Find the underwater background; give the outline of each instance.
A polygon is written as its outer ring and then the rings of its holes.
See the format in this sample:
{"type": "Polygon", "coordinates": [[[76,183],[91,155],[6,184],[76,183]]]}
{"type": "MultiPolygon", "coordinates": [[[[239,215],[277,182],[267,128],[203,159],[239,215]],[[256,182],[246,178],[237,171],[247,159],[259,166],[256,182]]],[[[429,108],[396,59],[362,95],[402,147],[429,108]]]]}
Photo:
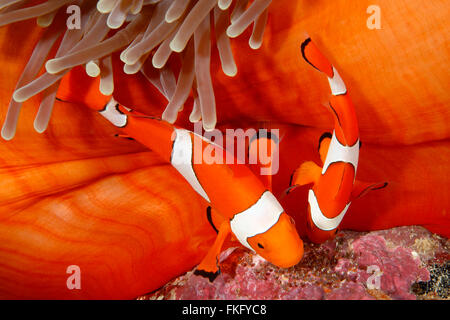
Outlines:
{"type": "MultiPolygon", "coordinates": [[[[448,196],[450,149],[449,49],[448,5],[447,1],[307,1],[274,0],[232,1],[149,1],[119,0],[37,1],[0,1],[0,118],[3,125],[0,148],[0,298],[4,299],[441,299],[449,299],[449,269],[450,201],[448,196]],[[213,129],[256,129],[279,130],[279,171],[268,180],[259,174],[261,163],[247,166],[271,191],[292,220],[303,243],[304,254],[299,263],[288,268],[277,267],[231,239],[222,248],[220,273],[213,282],[193,273],[214,243],[218,218],[207,218],[209,203],[155,150],[164,147],[156,131],[147,131],[159,148],[149,148],[125,135],[98,113],[112,97],[121,105],[189,130],[201,119],[205,135],[213,129]],[[353,103],[361,142],[357,178],[364,181],[389,183],[386,188],[373,191],[352,202],[334,237],[321,244],[312,243],[307,235],[309,186],[299,186],[286,195],[294,172],[305,161],[321,162],[319,141],[324,132],[331,132],[335,123],[327,105],[330,98],[329,81],[302,58],[301,44],[309,36],[340,73],[353,103]]],[[[205,175],[219,194],[232,189],[213,175],[205,175]]]]}

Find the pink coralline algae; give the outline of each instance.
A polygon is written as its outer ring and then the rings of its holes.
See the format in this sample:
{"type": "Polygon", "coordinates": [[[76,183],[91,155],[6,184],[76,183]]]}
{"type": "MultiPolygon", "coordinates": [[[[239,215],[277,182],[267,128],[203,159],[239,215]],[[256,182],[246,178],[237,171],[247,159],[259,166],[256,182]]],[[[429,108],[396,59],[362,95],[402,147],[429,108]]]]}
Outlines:
{"type": "Polygon", "coordinates": [[[212,283],[207,279],[194,275],[193,270],[171,281],[162,288],[138,299],[226,299],[230,300],[253,299],[318,300],[320,299],[335,300],[349,299],[356,300],[391,299],[448,299],[449,283],[450,241],[433,234],[421,227],[410,226],[364,233],[349,231],[340,231],[335,239],[320,245],[305,243],[305,254],[300,264],[288,269],[282,269],[275,267],[258,256],[242,248],[235,249],[223,262],[221,268],[222,273],[212,283]]]}
{"type": "MultiPolygon", "coordinates": [[[[385,239],[379,235],[366,235],[352,242],[353,252],[357,255],[356,262],[359,267],[358,276],[358,281],[364,283],[373,282],[377,276],[379,280],[379,289],[393,298],[398,299],[414,299],[415,295],[409,293],[410,285],[418,280],[429,280],[429,273],[427,269],[421,267],[421,262],[418,256],[415,257],[411,249],[403,247],[398,247],[394,249],[387,248],[385,239]]],[[[368,286],[376,286],[376,283],[372,283],[368,286]]]]}

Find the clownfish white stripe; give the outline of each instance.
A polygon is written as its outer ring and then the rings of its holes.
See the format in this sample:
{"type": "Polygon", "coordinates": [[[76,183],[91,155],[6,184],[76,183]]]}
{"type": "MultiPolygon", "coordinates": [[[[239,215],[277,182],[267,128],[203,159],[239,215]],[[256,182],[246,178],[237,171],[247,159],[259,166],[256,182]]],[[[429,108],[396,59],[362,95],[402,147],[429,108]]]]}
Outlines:
{"type": "Polygon", "coordinates": [[[265,191],[258,200],[258,201],[249,208],[237,214],[231,219],[230,224],[232,232],[236,236],[240,243],[254,252],[256,251],[248,244],[247,239],[254,236],[265,232],[277,223],[281,215],[284,211],[280,204],[272,193],[268,191],[265,191]]]}
{"type": "Polygon", "coordinates": [[[342,145],[336,137],[334,130],[333,135],[331,140],[326,158],[323,166],[322,173],[324,175],[328,168],[332,163],[339,162],[343,162],[352,164],[355,170],[355,177],[358,164],[359,154],[359,140],[352,146],[346,146],[342,145]]]}
{"type": "Polygon", "coordinates": [[[103,110],[99,112],[101,115],[111,122],[114,126],[119,127],[121,128],[126,126],[127,122],[127,115],[126,115],[119,111],[118,106],[120,105],[113,99],[111,99],[107,104],[103,110]]]}
{"type": "Polygon", "coordinates": [[[350,205],[350,201],[344,208],[339,215],[334,218],[328,218],[324,215],[320,209],[318,202],[313,190],[309,189],[308,200],[310,206],[311,218],[316,227],[322,230],[327,231],[333,230],[337,228],[341,222],[345,215],[350,205]]]}
{"type": "Polygon", "coordinates": [[[348,92],[344,82],[343,81],[336,69],[333,66],[333,78],[330,78],[328,77],[329,84],[333,95],[337,96],[338,95],[342,95],[348,92]]]}
{"type": "Polygon", "coordinates": [[[183,176],[196,192],[202,196],[206,201],[211,202],[207,194],[201,185],[194,171],[192,163],[192,155],[193,151],[192,138],[190,132],[186,130],[182,129],[175,129],[175,134],[176,134],[172,150],[171,161],[172,166],[183,176]]]}

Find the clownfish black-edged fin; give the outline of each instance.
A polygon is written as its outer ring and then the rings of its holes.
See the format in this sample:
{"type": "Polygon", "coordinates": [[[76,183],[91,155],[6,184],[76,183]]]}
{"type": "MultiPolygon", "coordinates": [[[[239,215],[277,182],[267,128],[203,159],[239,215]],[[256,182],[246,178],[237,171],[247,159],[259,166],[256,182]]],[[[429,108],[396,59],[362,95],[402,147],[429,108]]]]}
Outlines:
{"type": "Polygon", "coordinates": [[[311,39],[312,38],[307,38],[301,45],[301,52],[304,60],[316,69],[321,72],[325,73],[329,78],[333,78],[334,74],[332,65],[324,55],[320,51],[311,39]]]}
{"type": "Polygon", "coordinates": [[[220,273],[219,262],[219,258],[223,244],[231,232],[231,229],[229,221],[225,221],[220,225],[217,236],[214,243],[210,249],[205,257],[197,267],[194,274],[208,278],[212,282],[220,273]]]}
{"type": "Polygon", "coordinates": [[[360,198],[365,195],[370,191],[382,189],[388,186],[388,182],[373,183],[358,181],[359,180],[355,181],[351,195],[351,200],[357,199],[360,198]]]}
{"type": "Polygon", "coordinates": [[[272,175],[273,169],[272,155],[276,152],[279,145],[279,137],[275,134],[270,131],[262,131],[258,130],[257,133],[250,138],[247,153],[247,163],[252,163],[256,162],[258,169],[256,173],[259,178],[264,185],[267,190],[272,191],[272,175]],[[265,156],[268,156],[270,150],[270,159],[269,163],[262,163],[261,158],[259,152],[259,147],[264,147],[265,152],[265,156]],[[261,174],[262,170],[269,174],[261,174]]]}
{"type": "Polygon", "coordinates": [[[194,272],[195,275],[201,276],[205,278],[209,279],[210,282],[212,282],[216,279],[219,274],[220,276],[220,269],[217,270],[219,271],[212,273],[214,272],[208,272],[204,270],[202,270],[196,269],[194,272]]]}
{"type": "Polygon", "coordinates": [[[329,132],[324,132],[319,139],[318,150],[322,164],[324,164],[328,151],[330,143],[332,138],[332,134],[329,132]]]}
{"type": "Polygon", "coordinates": [[[114,136],[116,137],[125,139],[135,141],[135,139],[127,135],[123,134],[115,134],[114,136]]]}
{"type": "Polygon", "coordinates": [[[160,121],[162,121],[163,120],[159,117],[152,116],[146,115],[141,114],[136,112],[137,111],[130,110],[123,113],[125,114],[132,117],[137,118],[150,119],[160,121]]]}
{"type": "Polygon", "coordinates": [[[124,106],[119,103],[117,103],[117,106],[116,106],[119,112],[125,115],[135,118],[150,119],[160,121],[162,121],[163,120],[159,117],[145,114],[130,108],[124,106]]]}
{"type": "Polygon", "coordinates": [[[291,177],[290,184],[289,188],[285,192],[285,194],[289,194],[292,190],[299,186],[307,185],[312,183],[315,184],[317,183],[321,175],[321,167],[315,163],[311,161],[307,161],[302,164],[296,169],[291,177]]]}
{"type": "Polygon", "coordinates": [[[212,214],[212,207],[210,206],[208,206],[206,211],[207,213],[206,212],[207,219],[210,224],[216,233],[218,234],[219,232],[215,225],[213,221],[212,214]]]}

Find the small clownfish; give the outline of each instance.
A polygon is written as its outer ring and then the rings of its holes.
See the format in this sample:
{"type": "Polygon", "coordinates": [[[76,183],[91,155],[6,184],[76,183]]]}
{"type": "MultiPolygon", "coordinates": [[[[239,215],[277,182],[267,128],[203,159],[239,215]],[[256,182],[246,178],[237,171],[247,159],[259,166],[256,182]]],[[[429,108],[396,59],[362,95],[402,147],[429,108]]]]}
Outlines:
{"type": "MultiPolygon", "coordinates": [[[[124,107],[111,98],[104,108],[97,111],[115,126],[122,129],[118,137],[131,138],[152,149],[168,162],[183,176],[196,192],[208,202],[217,216],[213,220],[211,207],[207,211],[207,219],[218,234],[216,239],[206,256],[197,267],[195,273],[206,277],[213,281],[220,272],[218,262],[222,246],[231,232],[241,244],[273,264],[280,267],[287,268],[297,264],[303,256],[303,243],[296,230],[293,219],[286,214],[276,198],[253,173],[246,165],[232,164],[199,162],[195,161],[195,152],[203,152],[207,148],[214,148],[215,152],[221,147],[207,139],[187,130],[176,127],[160,119],[143,114],[124,107]],[[213,221],[221,221],[217,229],[213,221]]],[[[225,151],[221,150],[225,160],[225,151]]]]}
{"type": "Polygon", "coordinates": [[[300,167],[296,169],[291,177],[289,192],[295,187],[310,184],[314,184],[308,193],[307,237],[315,243],[321,243],[333,237],[336,233],[340,224],[353,200],[362,196],[371,190],[381,189],[387,186],[387,182],[379,183],[369,183],[356,180],[356,174],[359,157],[360,142],[358,124],[355,111],[344,82],[337,71],[319,50],[309,37],[301,45],[302,56],[308,63],[328,77],[332,95],[328,106],[333,116],[335,124],[333,134],[327,132],[320,137],[318,151],[323,164],[322,168],[312,161],[303,162],[300,167]]]}

